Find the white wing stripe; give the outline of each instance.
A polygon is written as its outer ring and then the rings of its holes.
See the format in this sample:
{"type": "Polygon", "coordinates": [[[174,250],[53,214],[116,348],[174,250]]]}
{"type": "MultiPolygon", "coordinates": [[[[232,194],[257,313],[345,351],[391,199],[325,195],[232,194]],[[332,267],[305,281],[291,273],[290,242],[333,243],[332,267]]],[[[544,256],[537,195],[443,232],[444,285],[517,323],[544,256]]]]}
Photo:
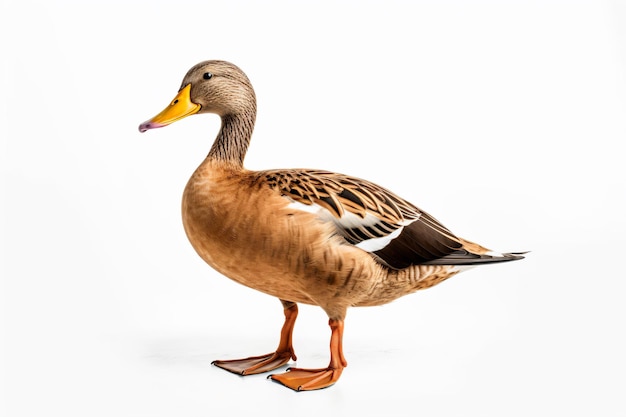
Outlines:
{"type": "Polygon", "coordinates": [[[341,234],[349,240],[351,235],[354,240],[363,239],[354,245],[366,251],[371,252],[381,250],[402,233],[403,228],[409,225],[421,217],[419,216],[413,219],[406,219],[398,223],[391,225],[398,228],[380,237],[372,237],[365,240],[349,231],[356,229],[360,230],[363,236],[371,235],[365,228],[376,228],[382,235],[387,228],[383,225],[384,221],[369,212],[363,218],[346,210],[342,217],[338,219],[326,209],[314,203],[309,205],[292,200],[287,206],[287,208],[311,213],[316,215],[323,221],[328,222],[332,222],[341,234]]]}
{"type": "Polygon", "coordinates": [[[382,249],[386,246],[394,239],[400,235],[404,227],[401,227],[396,230],[388,235],[378,238],[372,238],[361,242],[355,245],[355,246],[368,252],[372,252],[377,251],[382,249]]]}

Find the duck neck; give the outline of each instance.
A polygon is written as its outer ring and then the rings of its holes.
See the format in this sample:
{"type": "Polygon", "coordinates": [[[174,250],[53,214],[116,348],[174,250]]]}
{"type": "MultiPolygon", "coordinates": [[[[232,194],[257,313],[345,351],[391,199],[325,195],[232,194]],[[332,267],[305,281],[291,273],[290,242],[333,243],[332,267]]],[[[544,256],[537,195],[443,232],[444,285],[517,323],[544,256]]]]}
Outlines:
{"type": "Polygon", "coordinates": [[[255,122],[255,113],[254,109],[250,109],[250,111],[239,114],[228,114],[221,117],[222,125],[220,130],[208,154],[208,158],[217,161],[224,162],[237,167],[243,167],[243,162],[248,149],[255,122]]]}

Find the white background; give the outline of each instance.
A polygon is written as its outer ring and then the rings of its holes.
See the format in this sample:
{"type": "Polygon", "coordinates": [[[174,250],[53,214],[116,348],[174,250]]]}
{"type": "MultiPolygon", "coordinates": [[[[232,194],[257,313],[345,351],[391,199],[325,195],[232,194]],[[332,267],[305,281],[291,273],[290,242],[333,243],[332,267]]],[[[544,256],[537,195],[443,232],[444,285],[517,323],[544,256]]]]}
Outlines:
{"type": "MultiPolygon", "coordinates": [[[[357,2],[133,1],[84,2],[4,0],[1,4],[2,89],[0,99],[2,211],[2,414],[10,416],[201,416],[271,412],[294,415],[375,415],[482,416],[626,415],[626,361],[623,250],[626,179],[623,148],[626,129],[626,6],[611,1],[361,1],[357,2]],[[266,353],[275,348],[283,318],[278,301],[229,281],[203,264],[186,241],[180,219],[180,197],[188,177],[205,156],[220,124],[217,116],[195,116],[163,129],[139,135],[137,126],[169,104],[188,68],[204,59],[228,59],[243,68],[256,88],[259,107],[257,127],[245,165],[252,169],[288,167],[322,168],[364,177],[389,188],[436,216],[456,233],[497,250],[533,250],[525,261],[474,269],[430,290],[405,297],[385,307],[352,309],[347,317],[344,344],[349,366],[335,387],[313,393],[294,393],[259,376],[240,378],[209,365],[212,360],[266,353]]],[[[330,331],[321,308],[302,306],[294,337],[299,367],[326,366],[330,331]]]]}

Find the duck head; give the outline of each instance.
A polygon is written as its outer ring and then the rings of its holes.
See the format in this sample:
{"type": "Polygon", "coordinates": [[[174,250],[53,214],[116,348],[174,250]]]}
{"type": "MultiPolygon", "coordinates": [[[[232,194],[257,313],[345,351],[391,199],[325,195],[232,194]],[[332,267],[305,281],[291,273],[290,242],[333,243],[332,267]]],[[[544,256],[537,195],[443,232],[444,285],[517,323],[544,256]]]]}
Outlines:
{"type": "Polygon", "coordinates": [[[185,76],[178,93],[167,107],[161,112],[152,118],[142,123],[139,127],[140,133],[148,130],[163,127],[193,114],[208,113],[218,114],[223,118],[230,115],[237,115],[256,112],[256,101],[254,91],[248,77],[236,66],[226,61],[204,61],[191,68],[185,76]]]}

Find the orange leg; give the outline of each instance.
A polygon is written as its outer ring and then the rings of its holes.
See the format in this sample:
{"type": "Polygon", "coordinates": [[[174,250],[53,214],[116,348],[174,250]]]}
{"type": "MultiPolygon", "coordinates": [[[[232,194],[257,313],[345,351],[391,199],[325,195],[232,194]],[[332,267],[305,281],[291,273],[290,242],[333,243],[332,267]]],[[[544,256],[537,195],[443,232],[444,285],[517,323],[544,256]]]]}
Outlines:
{"type": "Polygon", "coordinates": [[[269,354],[241,359],[229,360],[215,360],[212,364],[228,371],[241,375],[248,375],[257,374],[270,371],[278,368],[286,364],[291,359],[295,360],[297,359],[292,346],[292,335],[295,322],[298,312],[297,304],[284,302],[283,301],[285,317],[285,321],[281,331],[281,338],[277,350],[269,354]]]}
{"type": "Polygon", "coordinates": [[[331,328],[330,353],[330,363],[327,368],[315,369],[289,368],[286,373],[273,375],[267,377],[297,391],[312,390],[325,388],[334,384],[340,377],[343,370],[348,364],[344,357],[342,347],[343,325],[343,320],[336,320],[332,319],[328,321],[331,328]]]}

